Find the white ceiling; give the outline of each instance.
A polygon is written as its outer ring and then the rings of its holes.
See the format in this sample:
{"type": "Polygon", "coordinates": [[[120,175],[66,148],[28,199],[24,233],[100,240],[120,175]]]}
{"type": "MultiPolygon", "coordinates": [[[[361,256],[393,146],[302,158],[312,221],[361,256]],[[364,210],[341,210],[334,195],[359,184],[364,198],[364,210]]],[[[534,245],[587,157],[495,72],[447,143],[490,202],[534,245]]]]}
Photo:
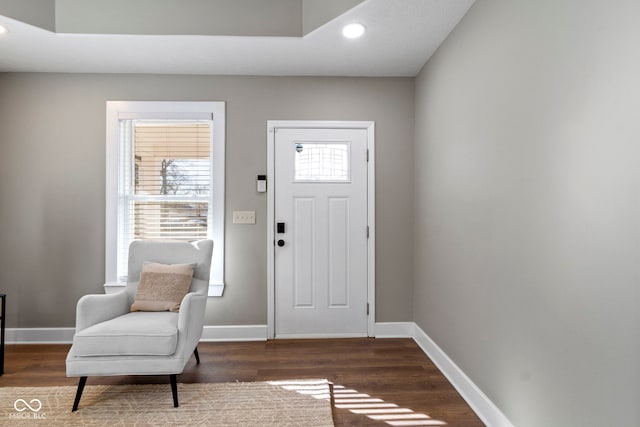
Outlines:
{"type": "Polygon", "coordinates": [[[58,34],[5,17],[0,15],[0,24],[10,31],[0,37],[0,72],[50,72],[256,75],[341,76],[415,76],[424,64],[468,10],[474,0],[367,0],[303,37],[175,36],[76,34],[58,34]],[[368,30],[363,39],[345,40],[341,35],[341,26],[354,21],[364,23],[368,30]]]}

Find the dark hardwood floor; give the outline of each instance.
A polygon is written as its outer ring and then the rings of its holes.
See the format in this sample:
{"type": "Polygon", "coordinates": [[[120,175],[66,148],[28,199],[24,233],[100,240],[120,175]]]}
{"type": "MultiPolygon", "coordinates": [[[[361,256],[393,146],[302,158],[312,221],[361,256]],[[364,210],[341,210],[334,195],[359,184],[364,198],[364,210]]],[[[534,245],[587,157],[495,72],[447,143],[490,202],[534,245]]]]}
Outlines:
{"type": "MultiPolygon", "coordinates": [[[[325,378],[335,383],[336,407],[334,413],[335,426],[386,425],[440,425],[470,427],[484,425],[429,359],[411,339],[364,339],[299,340],[276,340],[264,342],[222,343],[201,343],[198,347],[202,364],[197,366],[193,357],[177,380],[184,383],[201,382],[244,382],[273,380],[325,378]]],[[[69,345],[7,345],[6,350],[5,375],[0,378],[0,386],[31,386],[76,385],[78,379],[65,377],[65,359],[69,345]]],[[[167,392],[171,393],[167,377],[89,377],[87,384],[167,383],[167,392]]]]}

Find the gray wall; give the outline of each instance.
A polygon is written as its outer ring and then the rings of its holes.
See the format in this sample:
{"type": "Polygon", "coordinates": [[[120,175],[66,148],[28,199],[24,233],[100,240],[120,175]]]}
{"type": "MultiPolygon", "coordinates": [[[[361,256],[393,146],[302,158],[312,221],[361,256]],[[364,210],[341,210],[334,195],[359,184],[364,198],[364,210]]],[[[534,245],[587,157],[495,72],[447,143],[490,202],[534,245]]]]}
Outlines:
{"type": "Polygon", "coordinates": [[[363,2],[363,0],[302,0],[302,26],[303,34],[305,35],[327,23],[363,2]]]}
{"type": "Polygon", "coordinates": [[[55,30],[59,33],[104,34],[128,34],[161,35],[165,34],[202,35],[297,37],[302,35],[302,21],[303,9],[301,0],[136,0],[132,2],[128,0],[93,1],[81,0],[55,0],[55,30]]]}
{"type": "Polygon", "coordinates": [[[640,262],[640,68],[640,4],[637,0],[595,1],[571,0],[478,0],[416,80],[415,232],[415,278],[414,319],[498,406],[516,426],[640,426],[640,262]]]}
{"type": "Polygon", "coordinates": [[[56,5],[54,0],[0,0],[0,15],[22,21],[31,25],[38,26],[49,31],[55,31],[55,7],[56,5]]]}
{"type": "Polygon", "coordinates": [[[256,210],[256,226],[226,224],[226,289],[223,298],[209,298],[206,323],[210,325],[266,324],[266,196],[255,192],[255,175],[266,172],[266,120],[271,119],[371,120],[376,121],[377,227],[378,249],[376,255],[377,293],[377,321],[410,321],[413,276],[412,239],[413,209],[413,78],[311,78],[42,74],[0,74],[0,289],[8,294],[8,327],[69,327],[75,324],[75,304],[83,294],[101,292],[104,279],[105,166],[105,101],[110,100],[217,100],[227,101],[226,216],[230,219],[232,210],[256,210]]]}

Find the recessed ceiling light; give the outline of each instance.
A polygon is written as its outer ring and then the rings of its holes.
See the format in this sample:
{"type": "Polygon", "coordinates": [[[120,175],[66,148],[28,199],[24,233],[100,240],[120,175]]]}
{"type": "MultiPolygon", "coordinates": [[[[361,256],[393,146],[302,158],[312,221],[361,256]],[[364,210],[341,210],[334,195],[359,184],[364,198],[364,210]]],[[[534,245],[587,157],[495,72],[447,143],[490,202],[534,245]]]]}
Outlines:
{"type": "Polygon", "coordinates": [[[362,36],[366,32],[366,28],[363,24],[357,23],[353,23],[345,26],[342,31],[343,36],[347,38],[354,39],[362,36]]]}
{"type": "Polygon", "coordinates": [[[6,28],[1,25],[0,26],[0,35],[3,34],[8,33],[8,30],[6,28]]]}

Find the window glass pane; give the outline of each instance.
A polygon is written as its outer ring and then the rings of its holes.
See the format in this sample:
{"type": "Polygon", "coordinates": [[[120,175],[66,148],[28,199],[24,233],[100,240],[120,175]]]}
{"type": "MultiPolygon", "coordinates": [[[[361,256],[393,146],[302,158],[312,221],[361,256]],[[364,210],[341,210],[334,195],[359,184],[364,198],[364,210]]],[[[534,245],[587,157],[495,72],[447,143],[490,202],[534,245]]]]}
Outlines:
{"type": "Polygon", "coordinates": [[[207,238],[207,228],[208,202],[198,203],[168,201],[164,202],[143,202],[135,202],[135,214],[134,239],[167,239],[194,240],[207,238]]]}
{"type": "Polygon", "coordinates": [[[134,150],[135,162],[135,195],[192,195],[205,196],[209,194],[210,174],[210,148],[211,128],[209,123],[194,123],[155,121],[137,121],[135,125],[134,150]]]}
{"type": "Polygon", "coordinates": [[[126,119],[121,121],[121,149],[123,161],[121,165],[121,190],[118,236],[118,276],[121,281],[127,277],[128,247],[133,239],[173,239],[190,241],[209,237],[208,229],[211,189],[211,145],[212,121],[200,120],[132,120],[126,119]]]}
{"type": "Polygon", "coordinates": [[[294,181],[349,181],[349,147],[348,143],[320,143],[298,142],[294,144],[295,156],[295,166],[294,181]]]}

